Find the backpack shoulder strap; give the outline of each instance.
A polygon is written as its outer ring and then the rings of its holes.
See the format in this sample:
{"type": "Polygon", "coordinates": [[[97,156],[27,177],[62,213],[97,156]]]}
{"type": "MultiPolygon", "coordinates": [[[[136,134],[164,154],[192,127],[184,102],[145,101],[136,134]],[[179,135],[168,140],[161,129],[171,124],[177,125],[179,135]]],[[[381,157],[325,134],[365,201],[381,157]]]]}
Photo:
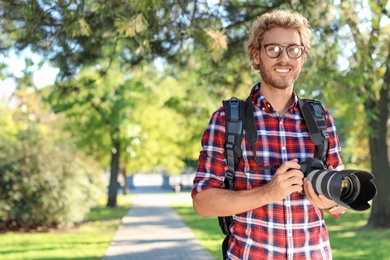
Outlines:
{"type": "Polygon", "coordinates": [[[227,169],[225,181],[225,188],[233,190],[234,188],[234,179],[235,169],[242,154],[241,143],[243,138],[244,120],[244,101],[233,97],[228,100],[224,100],[223,103],[225,110],[226,123],[225,142],[225,157],[227,161],[227,169]]]}
{"type": "MultiPolygon", "coordinates": [[[[225,110],[226,126],[225,139],[225,156],[227,163],[228,168],[226,172],[226,176],[224,180],[224,185],[225,189],[234,190],[234,186],[235,172],[236,167],[242,154],[241,143],[243,138],[244,118],[244,101],[233,97],[231,99],[223,101],[223,105],[225,110]]],[[[232,216],[224,216],[222,217],[218,217],[219,224],[222,231],[226,236],[223,245],[222,250],[225,260],[227,248],[227,242],[230,232],[229,228],[232,221],[232,216]]]]}
{"type": "MultiPolygon", "coordinates": [[[[257,85],[253,86],[249,95],[245,101],[232,97],[231,99],[222,101],[225,110],[226,120],[225,145],[225,157],[227,161],[228,170],[227,171],[225,181],[225,188],[234,189],[234,176],[236,167],[242,154],[241,144],[243,137],[243,130],[245,129],[246,134],[245,138],[252,150],[254,154],[256,154],[254,146],[258,139],[257,131],[254,116],[252,97],[257,85]]],[[[256,162],[260,165],[260,163],[255,155],[256,162]]]]}
{"type": "Polygon", "coordinates": [[[328,150],[328,141],[329,137],[326,128],[326,120],[325,113],[324,109],[322,105],[319,101],[308,99],[301,99],[299,98],[298,102],[305,121],[309,131],[311,141],[315,144],[315,152],[314,157],[319,159],[325,163],[328,150]]]}
{"type": "MultiPolygon", "coordinates": [[[[246,134],[246,141],[252,148],[254,151],[254,145],[258,139],[253,110],[252,95],[256,86],[256,84],[252,89],[250,94],[248,97],[246,102],[240,99],[233,97],[231,99],[222,101],[225,111],[226,124],[225,141],[225,156],[228,168],[224,182],[225,189],[234,190],[235,172],[238,163],[242,155],[242,150],[241,145],[243,137],[243,131],[245,128],[246,134]]],[[[218,217],[220,227],[223,233],[228,236],[224,239],[223,248],[224,259],[226,256],[227,246],[227,242],[230,232],[229,228],[232,221],[232,216],[227,216],[223,217],[218,217]]],[[[256,163],[258,160],[255,155],[256,163]]]]}

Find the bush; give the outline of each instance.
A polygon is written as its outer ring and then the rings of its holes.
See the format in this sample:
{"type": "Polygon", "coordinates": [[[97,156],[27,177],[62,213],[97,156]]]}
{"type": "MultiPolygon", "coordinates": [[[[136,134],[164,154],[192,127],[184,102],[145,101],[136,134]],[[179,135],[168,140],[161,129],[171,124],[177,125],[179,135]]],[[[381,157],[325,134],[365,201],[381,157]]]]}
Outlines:
{"type": "Polygon", "coordinates": [[[96,203],[103,189],[99,176],[85,157],[78,155],[68,140],[60,139],[55,140],[50,132],[45,132],[31,126],[24,130],[20,130],[11,138],[5,134],[0,137],[0,230],[28,230],[40,227],[47,228],[74,224],[82,221],[90,210],[96,203]]]}

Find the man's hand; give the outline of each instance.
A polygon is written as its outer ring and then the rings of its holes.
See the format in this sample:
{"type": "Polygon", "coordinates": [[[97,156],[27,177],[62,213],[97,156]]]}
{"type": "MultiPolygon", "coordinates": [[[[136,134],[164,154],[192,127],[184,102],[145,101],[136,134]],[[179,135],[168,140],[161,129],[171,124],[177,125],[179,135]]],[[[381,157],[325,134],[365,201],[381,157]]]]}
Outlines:
{"type": "Polygon", "coordinates": [[[337,203],[327,198],[322,194],[320,194],[318,195],[313,189],[311,181],[306,178],[304,180],[304,188],[305,194],[312,204],[316,207],[322,209],[328,209],[336,205],[337,203]]]}
{"type": "Polygon", "coordinates": [[[302,192],[303,188],[303,182],[304,174],[299,170],[300,166],[297,159],[293,159],[295,160],[288,161],[282,164],[277,170],[271,181],[266,185],[264,187],[265,194],[269,195],[269,200],[273,202],[281,200],[293,193],[302,192]]]}
{"type": "MultiPolygon", "coordinates": [[[[337,203],[327,198],[322,194],[317,194],[314,190],[311,181],[306,178],[305,177],[303,186],[304,188],[305,194],[312,204],[316,207],[322,209],[328,209],[336,205],[337,203]]],[[[327,169],[332,170],[334,170],[333,169],[332,165],[327,169]]]]}

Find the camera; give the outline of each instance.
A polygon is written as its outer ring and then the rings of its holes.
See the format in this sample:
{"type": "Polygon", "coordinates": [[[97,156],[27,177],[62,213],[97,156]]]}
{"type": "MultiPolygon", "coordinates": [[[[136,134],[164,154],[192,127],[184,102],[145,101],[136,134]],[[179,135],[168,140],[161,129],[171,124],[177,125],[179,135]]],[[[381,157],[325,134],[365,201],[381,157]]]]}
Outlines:
{"type": "Polygon", "coordinates": [[[310,180],[314,189],[317,194],[322,194],[329,199],[334,201],[344,207],[358,211],[363,211],[369,209],[370,207],[369,201],[373,199],[376,195],[377,190],[376,186],[373,182],[374,176],[369,172],[357,170],[343,170],[339,171],[331,170],[327,170],[323,163],[319,159],[313,158],[307,158],[301,165],[301,170],[304,174],[304,176],[310,180]]]}

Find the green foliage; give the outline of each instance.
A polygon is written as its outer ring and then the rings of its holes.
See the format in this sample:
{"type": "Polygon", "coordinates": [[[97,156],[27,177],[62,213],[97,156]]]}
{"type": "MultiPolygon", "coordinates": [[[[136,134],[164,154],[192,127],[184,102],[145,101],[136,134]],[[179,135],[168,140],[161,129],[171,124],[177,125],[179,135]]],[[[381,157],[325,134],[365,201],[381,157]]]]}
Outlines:
{"type": "MultiPolygon", "coordinates": [[[[137,107],[134,111],[134,121],[139,122],[139,137],[134,144],[131,162],[129,166],[130,171],[150,171],[162,169],[171,174],[183,172],[185,165],[183,161],[186,158],[194,158],[193,147],[194,143],[190,141],[194,128],[190,125],[196,116],[193,113],[193,107],[188,103],[187,96],[188,87],[181,84],[175,77],[159,75],[157,78],[151,78],[145,82],[150,92],[141,98],[137,107]]],[[[154,70],[150,70],[147,74],[155,72],[154,70]]],[[[142,75],[134,75],[134,77],[139,77],[142,75]]]]}
{"type": "Polygon", "coordinates": [[[46,99],[50,104],[53,110],[62,113],[66,118],[65,124],[66,128],[77,141],[78,145],[86,152],[107,165],[109,159],[110,151],[114,148],[111,140],[120,140],[123,148],[126,151],[129,139],[133,138],[128,128],[136,124],[133,119],[132,113],[138,101],[140,95],[145,94],[147,90],[143,87],[143,83],[139,80],[129,79],[120,71],[116,62],[106,72],[106,77],[102,77],[93,67],[86,67],[81,71],[76,79],[62,82],[46,90],[46,99]]]}
{"type": "MultiPolygon", "coordinates": [[[[327,81],[332,83],[323,90],[327,98],[334,97],[333,107],[337,110],[336,114],[342,122],[341,137],[345,138],[343,145],[347,146],[345,160],[347,166],[356,163],[358,167],[365,169],[370,168],[375,177],[379,192],[373,202],[373,209],[370,224],[377,227],[390,227],[386,221],[389,217],[388,205],[390,200],[387,188],[390,184],[389,168],[388,123],[389,116],[390,78],[389,20],[388,4],[375,1],[343,1],[335,7],[333,12],[339,19],[337,29],[334,33],[341,49],[336,52],[338,58],[337,62],[338,66],[343,65],[334,73],[330,73],[327,81]]],[[[334,49],[327,48],[328,52],[334,53],[334,49]]],[[[329,40],[335,37],[328,37],[329,40]]]]}
{"type": "MultiPolygon", "coordinates": [[[[36,119],[42,117],[54,124],[49,114],[40,113],[32,107],[27,107],[27,102],[20,106],[23,109],[14,111],[12,121],[10,116],[0,118],[5,131],[0,135],[0,225],[0,230],[15,229],[22,229],[27,230],[32,229],[66,225],[81,222],[89,211],[96,202],[96,195],[101,193],[102,187],[92,162],[75,151],[70,139],[61,138],[55,129],[50,129],[47,125],[36,119]]],[[[34,100],[34,97],[23,96],[28,100],[34,100]]],[[[10,115],[11,111],[3,110],[4,114],[10,115]]]]}

